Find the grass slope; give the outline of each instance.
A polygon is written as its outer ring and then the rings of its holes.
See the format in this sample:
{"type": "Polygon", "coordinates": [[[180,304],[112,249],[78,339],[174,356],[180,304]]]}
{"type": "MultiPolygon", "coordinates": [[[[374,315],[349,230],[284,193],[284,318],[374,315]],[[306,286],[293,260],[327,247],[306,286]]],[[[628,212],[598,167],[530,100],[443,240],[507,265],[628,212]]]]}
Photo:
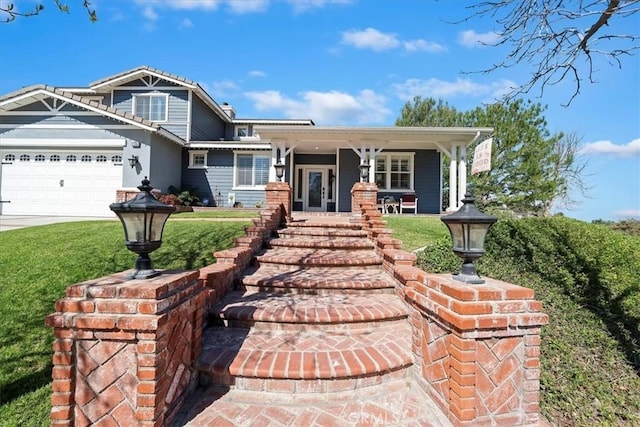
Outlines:
{"type": "MultiPolygon", "coordinates": [[[[48,425],[51,367],[51,355],[52,331],[44,326],[44,318],[53,311],[54,302],[63,296],[68,285],[132,268],[136,256],[124,247],[122,226],[117,221],[91,221],[59,224],[8,231],[0,233],[0,332],[0,426],[35,426],[48,425]]],[[[152,254],[155,268],[194,269],[214,262],[213,252],[231,246],[235,237],[243,234],[247,221],[227,222],[169,220],[165,229],[163,246],[152,254]]]]}

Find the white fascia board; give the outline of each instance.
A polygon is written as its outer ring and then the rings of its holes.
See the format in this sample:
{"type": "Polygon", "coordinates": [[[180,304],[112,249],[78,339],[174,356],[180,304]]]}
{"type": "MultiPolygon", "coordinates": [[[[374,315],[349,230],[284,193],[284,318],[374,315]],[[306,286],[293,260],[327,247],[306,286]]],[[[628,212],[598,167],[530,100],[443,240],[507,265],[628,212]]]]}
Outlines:
{"type": "Polygon", "coordinates": [[[206,142],[199,142],[197,143],[190,143],[188,148],[197,149],[227,149],[240,150],[249,149],[253,150],[258,149],[263,150],[271,148],[271,145],[267,143],[245,144],[235,143],[228,143],[206,142]]]}
{"type": "Polygon", "coordinates": [[[117,114],[112,113],[75,100],[69,97],[63,96],[45,89],[39,89],[34,92],[30,92],[0,103],[0,107],[18,101],[39,95],[44,95],[61,100],[84,109],[95,112],[101,115],[109,117],[119,121],[124,122],[149,131],[156,131],[156,128],[144,124],[117,114]]]}
{"type": "Polygon", "coordinates": [[[186,146],[187,142],[181,138],[169,131],[161,127],[153,130],[155,131],[160,135],[181,146],[186,146]]]}
{"type": "Polygon", "coordinates": [[[0,138],[0,147],[68,147],[107,148],[121,148],[125,146],[125,138],[103,139],[74,139],[26,138],[0,138]]]}
{"type": "Polygon", "coordinates": [[[143,76],[148,75],[165,80],[186,88],[195,89],[195,85],[188,84],[183,81],[169,77],[160,73],[145,69],[140,69],[127,74],[114,78],[93,86],[90,88],[95,89],[106,86],[106,87],[113,86],[122,81],[127,81],[137,77],[139,75],[143,76]]]}
{"type": "Polygon", "coordinates": [[[308,125],[312,126],[313,124],[312,120],[308,119],[296,120],[281,119],[283,120],[275,119],[233,119],[232,122],[234,124],[243,124],[266,125],[272,125],[276,126],[285,125],[308,125]]]}

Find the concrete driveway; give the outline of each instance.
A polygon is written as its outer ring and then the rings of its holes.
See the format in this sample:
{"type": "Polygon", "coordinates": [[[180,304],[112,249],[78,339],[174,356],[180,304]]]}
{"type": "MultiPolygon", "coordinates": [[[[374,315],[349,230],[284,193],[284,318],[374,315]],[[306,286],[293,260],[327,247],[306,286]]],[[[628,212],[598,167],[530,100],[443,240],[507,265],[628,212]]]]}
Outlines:
{"type": "Polygon", "coordinates": [[[89,220],[116,220],[116,216],[108,217],[75,217],[53,216],[38,216],[16,215],[0,215],[0,232],[10,230],[34,226],[40,225],[44,225],[63,222],[88,221],[89,220]]]}

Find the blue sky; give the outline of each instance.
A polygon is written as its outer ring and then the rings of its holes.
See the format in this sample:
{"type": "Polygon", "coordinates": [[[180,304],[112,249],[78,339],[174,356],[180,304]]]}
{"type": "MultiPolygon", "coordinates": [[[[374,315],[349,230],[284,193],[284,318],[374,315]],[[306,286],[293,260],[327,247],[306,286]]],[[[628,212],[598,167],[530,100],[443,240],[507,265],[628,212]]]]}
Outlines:
{"type": "MultiPolygon", "coordinates": [[[[463,72],[483,69],[505,58],[506,49],[482,45],[478,40],[492,41],[497,25],[488,18],[459,21],[470,14],[467,1],[402,0],[92,0],[100,21],[90,24],[80,0],[67,0],[71,14],[57,12],[53,0],[43,0],[46,7],[39,17],[19,18],[8,24],[0,24],[0,95],[33,84],[82,87],[93,81],[144,64],[198,81],[218,103],[229,102],[243,118],[311,118],[319,125],[393,126],[404,103],[416,96],[440,98],[462,111],[492,100],[513,85],[525,82],[532,69],[525,64],[487,74],[463,72]]],[[[548,107],[545,115],[551,132],[573,132],[582,138],[582,159],[588,163],[586,182],[591,187],[589,199],[574,195],[582,203],[564,214],[584,220],[640,218],[640,58],[636,55],[624,59],[622,69],[603,60],[595,61],[594,85],[584,80],[578,96],[565,108],[575,88],[569,80],[540,92],[536,89],[526,96],[548,107]]],[[[617,32],[639,35],[640,15],[609,22],[617,32]]],[[[21,12],[31,9],[36,1],[22,0],[13,1],[21,12]]]]}

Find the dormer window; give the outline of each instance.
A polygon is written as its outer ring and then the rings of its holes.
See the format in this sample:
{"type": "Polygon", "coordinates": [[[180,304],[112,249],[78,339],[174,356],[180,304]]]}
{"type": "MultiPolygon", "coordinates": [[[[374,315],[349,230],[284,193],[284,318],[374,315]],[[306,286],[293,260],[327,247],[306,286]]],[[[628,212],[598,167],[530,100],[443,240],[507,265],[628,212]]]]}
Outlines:
{"type": "Polygon", "coordinates": [[[135,115],[144,119],[156,122],[163,122],[167,121],[167,116],[168,94],[139,94],[133,96],[133,109],[135,115]]]}

